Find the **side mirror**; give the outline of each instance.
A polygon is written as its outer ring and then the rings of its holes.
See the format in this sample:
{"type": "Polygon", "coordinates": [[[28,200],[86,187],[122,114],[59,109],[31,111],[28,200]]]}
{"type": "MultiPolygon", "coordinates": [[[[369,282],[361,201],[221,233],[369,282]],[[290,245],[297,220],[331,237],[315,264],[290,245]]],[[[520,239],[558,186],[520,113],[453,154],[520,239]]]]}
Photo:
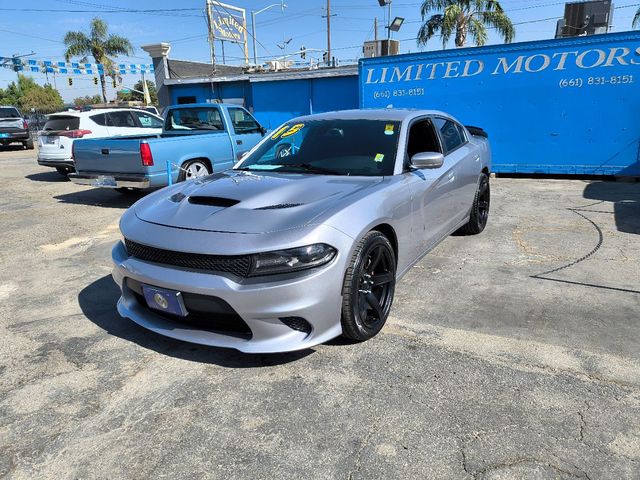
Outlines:
{"type": "Polygon", "coordinates": [[[434,152],[421,152],[412,156],[411,161],[411,166],[417,169],[432,169],[439,168],[443,165],[444,161],[444,156],[442,153],[434,152]]]}
{"type": "Polygon", "coordinates": [[[264,135],[265,137],[266,132],[267,134],[267,129],[265,127],[261,126],[259,127],[259,131],[263,137],[264,135]]]}

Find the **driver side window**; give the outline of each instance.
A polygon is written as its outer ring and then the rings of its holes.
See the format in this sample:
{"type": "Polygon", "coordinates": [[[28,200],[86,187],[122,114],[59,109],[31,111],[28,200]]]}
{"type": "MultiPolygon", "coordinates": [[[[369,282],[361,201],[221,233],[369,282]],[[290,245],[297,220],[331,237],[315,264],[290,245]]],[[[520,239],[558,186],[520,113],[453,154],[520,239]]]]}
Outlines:
{"type": "Polygon", "coordinates": [[[414,154],[424,152],[432,152],[443,153],[433,124],[430,119],[425,119],[417,121],[411,125],[407,143],[407,152],[405,164],[405,170],[414,154]]]}

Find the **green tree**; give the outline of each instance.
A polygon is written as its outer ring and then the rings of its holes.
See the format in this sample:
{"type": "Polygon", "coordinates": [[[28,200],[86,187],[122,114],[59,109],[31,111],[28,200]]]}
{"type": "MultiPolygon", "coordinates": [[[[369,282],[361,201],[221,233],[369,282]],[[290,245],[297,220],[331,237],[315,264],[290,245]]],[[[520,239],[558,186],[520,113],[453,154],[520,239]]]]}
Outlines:
{"type": "Polygon", "coordinates": [[[32,108],[43,113],[51,113],[60,110],[65,106],[60,93],[49,84],[42,86],[36,83],[35,79],[19,74],[17,82],[13,82],[5,89],[0,89],[0,104],[14,105],[24,112],[30,111],[32,108]]]}
{"type": "Polygon", "coordinates": [[[128,39],[118,35],[108,35],[108,25],[102,20],[96,17],[90,22],[90,32],[88,35],[81,31],[73,31],[67,32],[64,38],[64,42],[67,48],[64,55],[67,62],[73,57],[82,57],[79,61],[84,62],[90,54],[94,58],[95,62],[103,65],[103,70],[99,72],[103,101],[107,103],[105,79],[105,72],[112,72],[114,68],[114,61],[109,57],[116,55],[131,55],[133,52],[133,47],[128,39]]]}
{"type": "Polygon", "coordinates": [[[64,106],[63,100],[59,92],[50,85],[48,84],[43,87],[33,88],[27,91],[21,100],[21,108],[24,112],[29,111],[32,109],[42,113],[51,113],[62,110],[64,106]]]}
{"type": "Polygon", "coordinates": [[[83,97],[78,97],[73,100],[74,105],[77,106],[82,106],[102,103],[102,96],[98,94],[91,96],[88,95],[83,97]]]}
{"type": "Polygon", "coordinates": [[[425,45],[436,33],[440,33],[444,49],[451,36],[455,34],[455,47],[462,47],[466,45],[467,36],[471,36],[476,46],[484,45],[488,38],[487,27],[495,29],[503,38],[505,43],[509,43],[515,38],[515,27],[497,0],[424,0],[421,7],[421,12],[423,24],[418,33],[417,42],[419,46],[425,45]]]}
{"type": "MultiPolygon", "coordinates": [[[[118,92],[117,95],[118,100],[125,101],[140,101],[144,102],[144,97],[142,93],[131,91],[126,93],[118,92]]],[[[149,80],[145,80],[147,84],[152,105],[158,106],[157,90],[155,83],[149,80]]],[[[143,81],[141,80],[134,85],[133,89],[142,92],[143,90],[143,81]]]]}

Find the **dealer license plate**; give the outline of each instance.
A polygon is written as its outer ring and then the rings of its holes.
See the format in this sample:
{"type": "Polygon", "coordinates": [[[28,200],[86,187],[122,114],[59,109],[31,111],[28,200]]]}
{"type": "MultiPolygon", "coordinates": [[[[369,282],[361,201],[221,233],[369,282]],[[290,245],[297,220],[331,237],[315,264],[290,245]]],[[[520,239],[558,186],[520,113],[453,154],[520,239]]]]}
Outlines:
{"type": "Polygon", "coordinates": [[[47,144],[56,144],[57,142],[57,137],[55,136],[44,136],[44,143],[47,144]]]}
{"type": "Polygon", "coordinates": [[[115,178],[112,176],[103,176],[101,175],[96,178],[93,182],[93,186],[112,187],[116,187],[117,185],[115,178]]]}
{"type": "Polygon", "coordinates": [[[142,285],[143,294],[147,303],[150,308],[167,313],[183,317],[188,315],[181,292],[172,290],[149,286],[150,285],[142,285]]]}
{"type": "Polygon", "coordinates": [[[7,133],[0,133],[0,138],[8,138],[9,136],[9,134],[7,133]]]}

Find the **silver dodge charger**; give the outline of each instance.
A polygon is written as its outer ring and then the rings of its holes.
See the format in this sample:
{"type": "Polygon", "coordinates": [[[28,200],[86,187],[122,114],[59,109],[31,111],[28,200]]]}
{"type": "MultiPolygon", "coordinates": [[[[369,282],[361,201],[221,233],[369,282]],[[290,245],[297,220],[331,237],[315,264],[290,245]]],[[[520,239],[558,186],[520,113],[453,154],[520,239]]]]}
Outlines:
{"type": "Polygon", "coordinates": [[[281,352],[307,348],[341,335],[361,342],[379,333],[391,310],[396,282],[431,249],[454,232],[477,234],[485,228],[489,212],[491,155],[486,133],[478,127],[465,127],[450,115],[435,111],[389,109],[344,111],[299,117],[272,131],[231,169],[158,190],[135,203],[122,217],[120,226],[124,239],[113,247],[114,278],[123,291],[118,306],[119,314],[157,333],[192,343],[234,348],[244,352],[281,352]]]}

